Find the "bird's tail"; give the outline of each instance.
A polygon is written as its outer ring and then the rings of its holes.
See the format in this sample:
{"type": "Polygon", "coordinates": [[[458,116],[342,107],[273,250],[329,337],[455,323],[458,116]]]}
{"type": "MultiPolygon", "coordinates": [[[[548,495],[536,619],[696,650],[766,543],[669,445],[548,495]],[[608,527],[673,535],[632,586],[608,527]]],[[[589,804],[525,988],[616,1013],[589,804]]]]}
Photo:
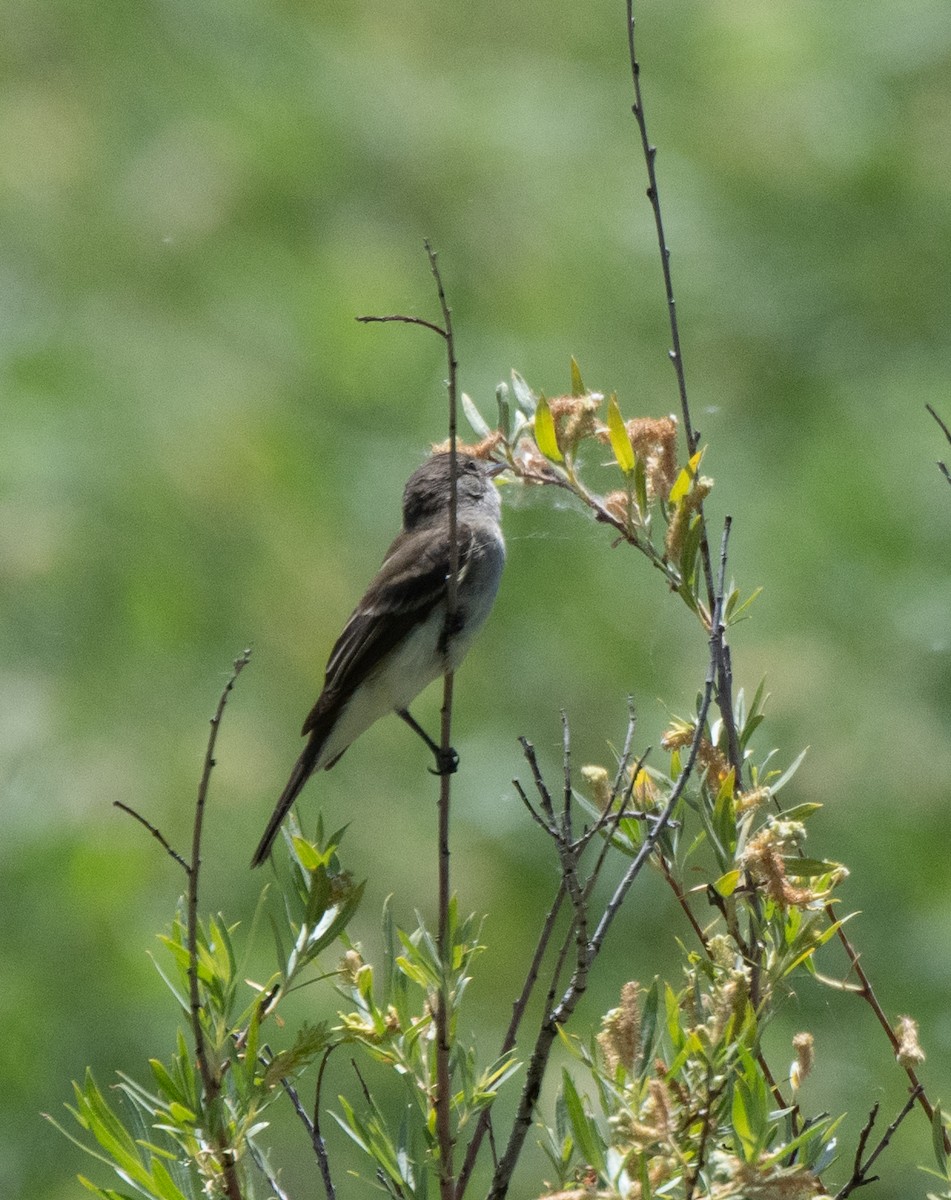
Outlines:
{"type": "Polygon", "coordinates": [[[278,801],[261,840],[251,861],[251,867],[255,868],[267,859],[282,823],[313,770],[319,754],[322,740],[311,738],[294,767],[288,782],[278,801]]]}

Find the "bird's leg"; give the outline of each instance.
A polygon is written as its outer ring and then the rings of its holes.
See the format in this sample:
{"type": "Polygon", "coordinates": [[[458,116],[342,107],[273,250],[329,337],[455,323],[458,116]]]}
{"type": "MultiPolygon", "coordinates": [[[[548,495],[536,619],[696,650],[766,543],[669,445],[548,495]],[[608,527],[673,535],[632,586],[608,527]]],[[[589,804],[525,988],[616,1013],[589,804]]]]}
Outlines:
{"type": "Polygon", "coordinates": [[[426,744],[435,757],[436,769],[430,772],[437,775],[453,774],[458,770],[459,757],[456,751],[450,747],[445,753],[441,746],[435,742],[415,720],[408,710],[396,710],[400,717],[426,744]]]}

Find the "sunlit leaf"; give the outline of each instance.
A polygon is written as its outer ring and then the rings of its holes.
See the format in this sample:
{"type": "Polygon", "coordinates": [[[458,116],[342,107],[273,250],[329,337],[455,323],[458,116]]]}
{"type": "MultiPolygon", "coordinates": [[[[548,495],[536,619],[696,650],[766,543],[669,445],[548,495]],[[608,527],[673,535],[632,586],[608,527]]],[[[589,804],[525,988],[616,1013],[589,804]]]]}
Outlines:
{"type": "Polygon", "coordinates": [[[784,859],[786,871],[788,875],[796,877],[814,877],[829,874],[836,871],[841,870],[841,865],[833,862],[802,857],[791,857],[784,859]]]}
{"type": "Polygon", "coordinates": [[[705,447],[693,454],[688,463],[680,472],[669,494],[668,500],[672,504],[676,504],[687,495],[696,476],[699,465],[705,452],[705,447]]]}
{"type": "Polygon", "coordinates": [[[555,424],[547,401],[543,395],[538,401],[534,418],[534,432],[537,445],[542,454],[552,462],[560,463],[564,461],[563,456],[558,446],[555,424]]]}
{"type": "Polygon", "coordinates": [[[718,894],[724,897],[731,896],[735,890],[738,884],[742,874],[741,870],[735,869],[725,873],[718,878],[713,885],[718,894]]]}
{"type": "Polygon", "coordinates": [[[634,470],[635,458],[633,447],[618,406],[616,395],[612,394],[609,400],[607,415],[607,423],[610,442],[616,461],[623,472],[628,475],[634,470]]]}

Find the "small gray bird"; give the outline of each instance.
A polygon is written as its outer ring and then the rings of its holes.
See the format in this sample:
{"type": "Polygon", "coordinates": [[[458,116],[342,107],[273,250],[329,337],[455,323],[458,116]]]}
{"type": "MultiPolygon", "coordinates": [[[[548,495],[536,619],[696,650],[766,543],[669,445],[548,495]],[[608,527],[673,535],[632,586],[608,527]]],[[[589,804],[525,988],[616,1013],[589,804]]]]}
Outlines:
{"type": "Polygon", "coordinates": [[[500,523],[500,500],[492,479],[503,467],[461,453],[457,454],[457,528],[458,562],[456,611],[451,622],[447,621],[447,594],[450,571],[449,515],[451,478],[449,453],[435,454],[409,478],[403,493],[403,526],[331,652],[321,693],[301,731],[308,739],[251,861],[256,867],[267,858],[281,824],[312,772],[333,767],[354,740],[385,714],[395,711],[431,747],[440,773],[455,770],[455,753],[445,762],[440,748],[413,719],[407,707],[431,681],[457,668],[493,606],[506,556],[500,523]]]}

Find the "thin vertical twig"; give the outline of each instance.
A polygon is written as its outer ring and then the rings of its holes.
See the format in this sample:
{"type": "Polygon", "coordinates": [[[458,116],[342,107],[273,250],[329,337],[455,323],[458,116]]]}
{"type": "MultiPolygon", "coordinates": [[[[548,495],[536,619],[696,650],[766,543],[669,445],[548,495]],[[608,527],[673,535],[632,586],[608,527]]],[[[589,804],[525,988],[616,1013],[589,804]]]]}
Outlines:
{"type": "Polygon", "coordinates": [[[211,774],[215,763],[214,753],[224,709],[238,676],[250,660],[250,650],[246,650],[234,663],[233,671],[220,696],[216,710],[210,722],[211,727],[196,801],[190,862],[187,869],[187,941],[190,1014],[196,1057],[204,1091],[209,1133],[220,1159],[224,1187],[228,1200],[241,1200],[242,1195],[236,1169],[235,1153],[226,1136],[220,1112],[221,1077],[219,1070],[209,1062],[206,1038],[202,1023],[202,1006],[199,983],[198,962],[198,907],[203,825],[211,774]]]}
{"type": "MultiPolygon", "coordinates": [[[[700,437],[692,422],[670,260],[671,254],[667,241],[656,172],[657,147],[650,142],[640,79],[640,67],[636,47],[633,0],[626,0],[628,48],[634,95],[632,110],[637,125],[648,178],[647,196],[652,208],[661,262],[671,341],[669,356],[675,372],[685,436],[689,455],[693,455],[698,449],[700,437]]],[[[734,768],[737,786],[741,788],[743,761],[733,712],[732,695],[732,675],[729,647],[721,637],[716,666],[716,701],[727,737],[729,757],[734,768]]],[[[715,580],[702,503],[698,510],[701,523],[700,553],[709,609],[712,614],[715,592],[715,580]]]]}
{"type": "MultiPolygon", "coordinates": [[[[450,772],[441,769],[437,822],[438,890],[438,916],[437,945],[443,972],[443,983],[436,997],[433,1012],[435,1030],[436,1082],[433,1100],[436,1119],[436,1138],[439,1148],[439,1179],[441,1200],[453,1200],[455,1193],[450,1101],[451,1095],[448,982],[451,960],[449,917],[451,890],[450,861],[450,772]]],[[[443,644],[448,645],[455,625],[458,603],[459,547],[458,535],[457,462],[458,363],[456,356],[452,316],[439,268],[437,254],[429,240],[425,238],[424,246],[435,283],[442,319],[442,325],[416,316],[398,314],[356,317],[359,322],[397,322],[420,326],[434,332],[443,339],[446,348],[448,371],[447,377],[450,484],[448,516],[449,564],[443,644]]],[[[452,756],[451,736],[454,672],[448,668],[444,673],[440,744],[442,761],[449,761],[452,756]]]]}
{"type": "MultiPolygon", "coordinates": [[[[434,1100],[439,1151],[439,1180],[441,1200],[453,1200],[456,1192],[453,1163],[454,1148],[451,1124],[451,1088],[449,1031],[450,985],[452,954],[449,914],[451,893],[450,844],[451,776],[446,770],[440,776],[438,811],[438,948],[442,971],[442,984],[437,995],[434,1017],[436,1040],[436,1091],[434,1100]]],[[[448,576],[445,629],[448,636],[454,630],[458,605],[459,551],[457,513],[457,381],[458,363],[456,359],[452,319],[435,252],[428,240],[424,244],[436,285],[442,316],[448,368],[447,378],[449,451],[450,459],[449,534],[450,559],[448,576]]],[[[452,755],[451,735],[454,673],[448,669],[444,675],[443,701],[441,711],[441,747],[444,760],[452,755]]]]}

